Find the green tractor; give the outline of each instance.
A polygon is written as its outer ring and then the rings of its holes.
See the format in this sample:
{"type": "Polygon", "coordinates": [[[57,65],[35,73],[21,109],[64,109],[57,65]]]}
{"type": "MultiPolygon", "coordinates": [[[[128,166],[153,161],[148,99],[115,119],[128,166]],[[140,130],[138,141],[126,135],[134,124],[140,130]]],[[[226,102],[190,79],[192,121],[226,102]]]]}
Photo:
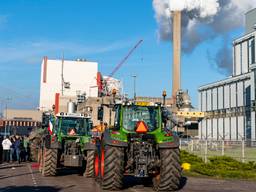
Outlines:
{"type": "MultiPolygon", "coordinates": [[[[181,173],[180,159],[179,142],[179,138],[172,131],[172,127],[175,123],[167,109],[160,104],[152,104],[144,102],[136,102],[134,103],[127,102],[120,104],[115,104],[111,107],[115,114],[114,125],[105,130],[100,141],[97,145],[97,152],[95,156],[95,174],[96,180],[100,183],[102,190],[120,190],[123,186],[124,176],[127,175],[133,176],[139,178],[151,178],[153,183],[154,190],[159,191],[175,191],[180,187],[181,173]]],[[[102,109],[99,114],[102,116],[102,109]]]]}
{"type": "Polygon", "coordinates": [[[43,176],[55,176],[57,172],[57,169],[64,167],[78,167],[83,174],[87,177],[94,177],[94,160],[95,146],[91,140],[91,134],[92,122],[90,117],[85,116],[81,114],[73,113],[60,113],[55,116],[51,118],[48,130],[48,134],[44,135],[41,144],[41,154],[39,160],[39,170],[43,176]]]}

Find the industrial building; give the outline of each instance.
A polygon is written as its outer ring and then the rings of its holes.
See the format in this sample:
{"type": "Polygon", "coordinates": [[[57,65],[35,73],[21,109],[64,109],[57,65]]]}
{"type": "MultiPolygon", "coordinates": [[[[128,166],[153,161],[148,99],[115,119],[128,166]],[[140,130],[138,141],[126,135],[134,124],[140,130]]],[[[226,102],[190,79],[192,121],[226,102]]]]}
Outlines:
{"type": "Polygon", "coordinates": [[[91,62],[81,59],[73,61],[69,60],[51,60],[44,56],[41,66],[40,96],[40,110],[44,111],[51,110],[53,105],[55,104],[56,96],[58,97],[62,96],[69,97],[75,97],[79,94],[86,94],[86,96],[97,97],[98,95],[97,79],[98,67],[98,63],[94,62],[91,62]]]}
{"type": "Polygon", "coordinates": [[[256,19],[256,8],[246,13],[246,27],[245,34],[241,37],[233,41],[233,69],[232,76],[220,81],[205,85],[199,88],[199,109],[207,114],[205,119],[203,119],[199,126],[199,136],[202,140],[206,138],[211,139],[241,140],[243,138],[247,140],[256,140],[256,131],[255,112],[256,108],[255,104],[256,90],[256,64],[255,57],[256,19]]]}
{"type": "Polygon", "coordinates": [[[33,128],[38,127],[41,125],[42,121],[42,112],[37,110],[30,110],[10,109],[6,109],[3,114],[4,114],[4,118],[0,120],[0,135],[24,135],[28,135],[33,128]]]}

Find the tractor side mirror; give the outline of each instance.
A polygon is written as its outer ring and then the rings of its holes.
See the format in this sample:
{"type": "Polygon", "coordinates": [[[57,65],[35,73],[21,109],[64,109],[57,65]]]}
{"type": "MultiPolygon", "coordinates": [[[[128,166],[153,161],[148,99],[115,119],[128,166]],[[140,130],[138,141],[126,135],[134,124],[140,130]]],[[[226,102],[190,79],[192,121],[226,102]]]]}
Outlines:
{"type": "Polygon", "coordinates": [[[169,115],[170,115],[168,111],[169,110],[163,110],[162,113],[162,120],[165,124],[169,119],[169,115]]]}
{"type": "Polygon", "coordinates": [[[101,107],[98,107],[98,111],[97,118],[99,121],[103,121],[103,119],[104,111],[103,106],[99,106],[101,107]]]}

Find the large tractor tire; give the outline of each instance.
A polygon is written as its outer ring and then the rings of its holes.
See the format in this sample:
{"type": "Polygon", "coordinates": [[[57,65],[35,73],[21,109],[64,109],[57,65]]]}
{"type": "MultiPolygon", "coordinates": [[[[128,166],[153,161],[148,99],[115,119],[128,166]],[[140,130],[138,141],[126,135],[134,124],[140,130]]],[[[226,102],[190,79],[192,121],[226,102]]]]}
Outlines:
{"type": "Polygon", "coordinates": [[[39,150],[38,148],[39,144],[38,139],[34,139],[31,141],[30,148],[30,156],[31,160],[37,162],[38,160],[38,154],[39,150]]]}
{"type": "Polygon", "coordinates": [[[161,163],[160,170],[160,174],[153,178],[153,181],[154,189],[159,192],[164,192],[175,191],[179,189],[180,185],[181,175],[180,156],[180,152],[178,148],[174,149],[160,149],[160,157],[161,163]]]}
{"type": "Polygon", "coordinates": [[[101,176],[101,181],[102,189],[105,190],[118,190],[122,188],[123,186],[124,165],[124,149],[120,147],[106,146],[105,147],[105,148],[101,150],[100,172],[101,176]]]}
{"type": "Polygon", "coordinates": [[[95,151],[93,150],[89,150],[88,152],[87,150],[86,163],[86,167],[84,175],[86,177],[94,177],[94,165],[95,151]]]}
{"type": "Polygon", "coordinates": [[[58,150],[56,149],[50,149],[44,148],[43,164],[42,175],[45,176],[55,176],[57,171],[58,157],[58,150]]]}

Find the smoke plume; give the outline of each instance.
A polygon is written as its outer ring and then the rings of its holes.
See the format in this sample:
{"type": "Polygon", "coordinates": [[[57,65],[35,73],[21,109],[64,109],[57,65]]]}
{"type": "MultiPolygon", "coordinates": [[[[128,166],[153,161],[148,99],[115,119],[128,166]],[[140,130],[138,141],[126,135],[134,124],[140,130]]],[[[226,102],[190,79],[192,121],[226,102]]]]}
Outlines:
{"type": "MultiPolygon", "coordinates": [[[[193,51],[198,45],[205,41],[219,37],[224,38],[224,36],[228,36],[231,31],[240,27],[243,25],[244,18],[244,14],[249,10],[256,6],[256,0],[184,0],[153,0],[153,5],[155,12],[155,17],[157,21],[159,27],[158,32],[158,36],[160,40],[170,40],[172,36],[171,23],[171,11],[179,10],[182,11],[182,48],[185,53],[189,53],[193,51]]],[[[226,71],[230,72],[233,64],[224,64],[227,58],[224,58],[228,55],[232,54],[227,52],[230,51],[231,43],[228,45],[224,44],[220,49],[215,56],[216,66],[221,69],[218,71],[226,71]],[[220,51],[226,51],[221,54],[220,51]]]]}

